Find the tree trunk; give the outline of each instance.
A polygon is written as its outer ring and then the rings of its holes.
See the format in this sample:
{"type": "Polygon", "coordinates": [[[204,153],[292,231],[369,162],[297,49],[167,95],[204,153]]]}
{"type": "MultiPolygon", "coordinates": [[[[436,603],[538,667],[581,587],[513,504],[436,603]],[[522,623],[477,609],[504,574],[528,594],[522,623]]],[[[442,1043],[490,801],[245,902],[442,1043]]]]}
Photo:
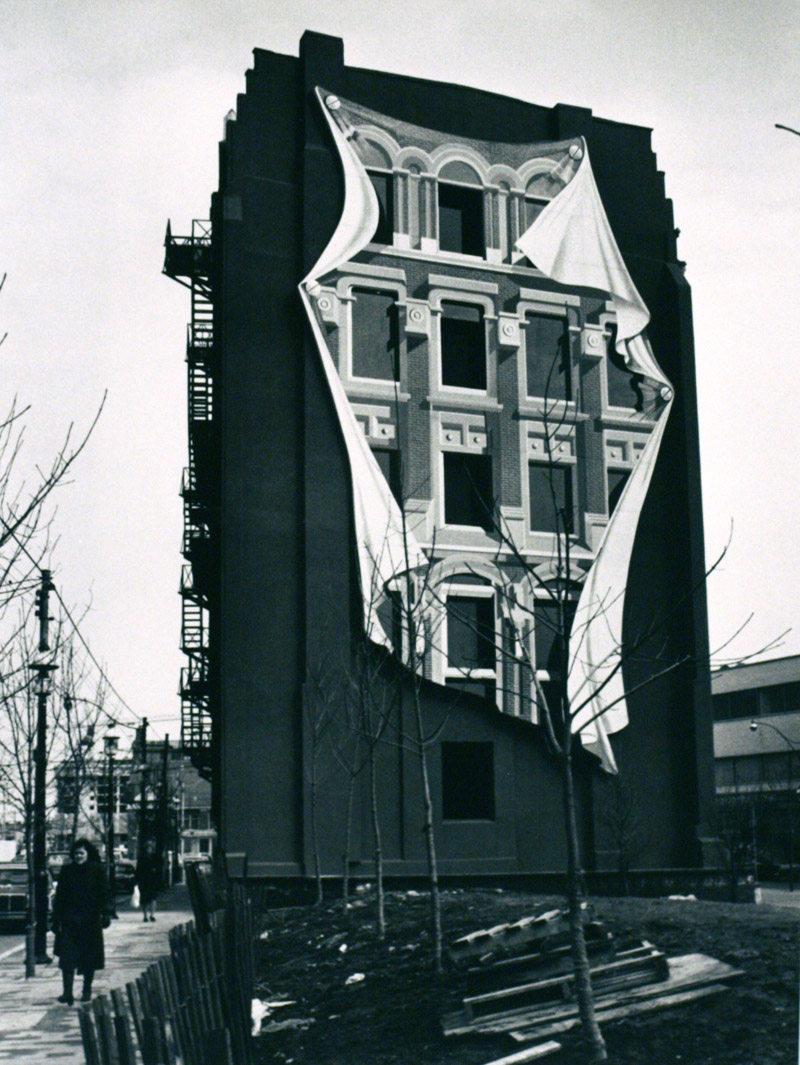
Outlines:
{"type": "Polygon", "coordinates": [[[386,931],[383,874],[382,838],[379,820],[376,781],[376,757],[375,746],[371,743],[369,755],[370,789],[370,795],[372,822],[374,841],[374,858],[376,882],[378,935],[382,941],[385,937],[386,931]]]}
{"type": "Polygon", "coordinates": [[[417,727],[418,751],[423,793],[423,809],[424,813],[423,828],[425,839],[429,874],[432,928],[434,945],[434,960],[437,973],[442,972],[442,937],[441,904],[438,881],[438,871],[433,816],[433,807],[430,790],[423,722],[418,689],[415,683],[414,698],[417,727]]]}
{"type": "Polygon", "coordinates": [[[31,822],[31,814],[27,812],[25,830],[26,854],[27,889],[26,931],[25,940],[25,975],[26,979],[36,976],[35,962],[36,954],[35,948],[36,930],[36,906],[35,902],[36,890],[36,883],[33,852],[33,834],[31,822]]]}
{"type": "Polygon", "coordinates": [[[571,948],[580,1019],[584,1036],[590,1048],[590,1062],[607,1061],[606,1046],[595,1015],[594,1003],[584,931],[582,907],[581,867],[571,755],[568,750],[562,756],[562,767],[565,822],[567,842],[567,892],[571,948]]]}
{"type": "Polygon", "coordinates": [[[312,841],[316,886],[316,899],[317,905],[323,901],[323,894],[317,820],[317,788],[315,759],[312,755],[312,778],[310,788],[310,810],[312,834],[312,841]]]}
{"type": "Polygon", "coordinates": [[[342,896],[345,903],[349,900],[349,877],[352,823],[352,812],[355,783],[355,775],[351,772],[349,781],[346,814],[345,839],[342,862],[343,866],[342,896]]]}

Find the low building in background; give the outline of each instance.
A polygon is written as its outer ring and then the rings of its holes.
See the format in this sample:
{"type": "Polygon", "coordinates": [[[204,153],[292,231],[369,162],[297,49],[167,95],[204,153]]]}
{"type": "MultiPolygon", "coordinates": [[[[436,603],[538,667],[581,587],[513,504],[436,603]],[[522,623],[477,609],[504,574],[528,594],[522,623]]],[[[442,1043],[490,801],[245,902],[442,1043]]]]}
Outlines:
{"type": "Polygon", "coordinates": [[[789,877],[800,854],[800,717],[800,655],[719,669],[712,673],[712,699],[714,722],[715,784],[719,831],[733,858],[765,879],[775,875],[789,877]]]}
{"type": "Polygon", "coordinates": [[[165,741],[146,741],[143,759],[141,741],[134,744],[131,784],[132,799],[127,814],[127,828],[131,857],[138,857],[141,839],[148,837],[155,839],[162,854],[171,879],[179,879],[184,861],[212,857],[216,834],[211,822],[211,785],[199,775],[188,756],[182,752],[178,744],[165,741]]]}
{"type": "Polygon", "coordinates": [[[50,817],[48,835],[48,853],[68,853],[72,839],[84,836],[105,845],[109,810],[109,794],[113,791],[112,805],[115,853],[126,858],[128,851],[128,811],[132,798],[131,783],[132,758],[123,756],[114,759],[113,775],[109,773],[108,758],[68,759],[56,768],[56,812],[50,817]]]}

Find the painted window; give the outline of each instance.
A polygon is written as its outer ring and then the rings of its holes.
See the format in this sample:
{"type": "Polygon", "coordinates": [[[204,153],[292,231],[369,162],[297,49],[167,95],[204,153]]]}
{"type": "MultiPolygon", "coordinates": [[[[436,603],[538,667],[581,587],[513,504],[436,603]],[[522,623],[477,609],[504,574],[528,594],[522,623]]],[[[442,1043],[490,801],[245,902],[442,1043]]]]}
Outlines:
{"type": "Polygon", "coordinates": [[[529,466],[529,487],[530,529],[537,532],[572,533],[574,525],[574,503],[573,466],[533,462],[529,466]]]}
{"type": "Polygon", "coordinates": [[[622,469],[613,469],[609,468],[607,472],[608,484],[608,513],[610,517],[613,513],[626,484],[630,476],[630,470],[622,469]]]}
{"type": "Polygon", "coordinates": [[[531,313],[525,316],[524,330],[525,334],[527,395],[531,397],[545,397],[552,399],[569,400],[571,396],[566,320],[562,317],[531,313]]]}
{"type": "Polygon", "coordinates": [[[373,447],[372,451],[396,501],[402,506],[402,494],[401,475],[400,452],[396,449],[373,447]]]}
{"type": "Polygon", "coordinates": [[[622,356],[616,351],[616,329],[614,328],[608,342],[606,363],[608,402],[611,406],[642,410],[642,395],[639,386],[640,376],[634,374],[629,371],[622,356]]]}
{"type": "Polygon", "coordinates": [[[399,380],[399,329],[395,295],[391,293],[362,288],[353,288],[352,293],[354,300],[352,307],[352,377],[389,381],[399,380]]]}
{"type": "Polygon", "coordinates": [[[372,239],[374,243],[391,245],[393,241],[394,227],[394,203],[393,174],[373,171],[368,171],[369,177],[377,196],[379,207],[379,222],[378,227],[372,239]]]}
{"type": "Polygon", "coordinates": [[[441,743],[442,817],[446,820],[495,820],[494,750],[492,742],[459,741],[441,743]]]}
{"type": "Polygon", "coordinates": [[[440,181],[438,185],[439,243],[440,250],[481,257],[485,256],[484,222],[483,215],[483,189],[451,184],[440,181]]]}
{"type": "Polygon", "coordinates": [[[487,365],[486,332],[482,306],[450,301],[443,301],[441,307],[440,331],[441,343],[441,382],[444,387],[464,388],[487,391],[487,365]]]}
{"type": "Polygon", "coordinates": [[[444,487],[444,522],[449,525],[472,526],[491,531],[493,527],[493,505],[492,464],[490,455],[461,452],[443,452],[444,487]]]}
{"type": "MultiPolygon", "coordinates": [[[[534,649],[536,673],[551,712],[557,712],[561,702],[561,693],[564,676],[565,652],[564,640],[568,640],[576,604],[569,600],[560,605],[563,612],[563,633],[558,603],[548,599],[536,601],[534,605],[534,649]]],[[[539,719],[544,708],[539,706],[539,719]]]]}

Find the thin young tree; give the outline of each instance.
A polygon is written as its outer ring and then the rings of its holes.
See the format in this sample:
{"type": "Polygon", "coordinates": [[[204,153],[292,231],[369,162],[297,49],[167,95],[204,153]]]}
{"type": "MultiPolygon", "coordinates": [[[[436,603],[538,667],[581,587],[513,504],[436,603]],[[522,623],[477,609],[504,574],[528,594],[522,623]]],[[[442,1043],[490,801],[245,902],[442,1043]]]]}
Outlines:
{"type": "MultiPolygon", "coordinates": [[[[376,890],[377,924],[379,938],[384,939],[386,930],[383,852],[378,779],[379,750],[386,745],[390,727],[395,722],[398,698],[398,690],[391,677],[392,658],[386,649],[375,645],[362,633],[354,641],[350,665],[346,675],[345,705],[349,729],[355,733],[353,759],[350,768],[350,799],[356,779],[366,767],[368,774],[369,806],[373,843],[373,856],[376,890]]],[[[348,842],[350,805],[348,801],[348,842]]]]}
{"type": "Polygon", "coordinates": [[[313,666],[309,668],[303,690],[303,711],[306,724],[306,733],[310,750],[305,765],[305,772],[309,786],[309,807],[316,894],[316,903],[322,903],[324,894],[323,890],[319,822],[319,792],[326,770],[326,761],[323,757],[323,752],[332,742],[332,730],[337,722],[342,695],[342,685],[340,671],[335,667],[330,653],[324,649],[324,633],[320,638],[320,652],[315,656],[313,666]]]}

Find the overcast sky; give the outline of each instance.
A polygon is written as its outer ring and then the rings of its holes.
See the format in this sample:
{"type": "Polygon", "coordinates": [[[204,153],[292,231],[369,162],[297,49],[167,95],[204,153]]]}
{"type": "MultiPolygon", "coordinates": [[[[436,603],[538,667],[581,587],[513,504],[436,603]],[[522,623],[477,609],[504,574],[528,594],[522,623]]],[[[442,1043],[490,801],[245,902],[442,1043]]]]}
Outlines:
{"type": "Polygon", "coordinates": [[[773,128],[776,121],[800,129],[797,59],[800,49],[800,6],[791,0],[756,5],[747,0],[703,4],[692,0],[492,0],[330,0],[326,3],[237,0],[0,0],[0,272],[9,274],[0,298],[0,407],[15,395],[30,405],[23,462],[47,464],[71,423],[84,431],[108,389],[106,409],[69,485],[58,490],[57,545],[52,561],[59,590],[70,605],[93,605],[81,628],[125,701],[164,731],[177,735],[180,607],[181,468],[186,464],[185,329],[190,307],[186,291],[161,275],[166,220],[176,233],[188,232],[192,217],[207,218],[224,116],[235,104],[256,47],[295,55],[305,28],[344,37],[346,63],[471,85],[549,106],[562,102],[588,107],[598,116],[648,126],[681,232],[679,251],[693,289],[707,558],[717,557],[733,528],[731,551],[709,585],[712,647],[722,645],[752,612],[755,617],[725,655],[749,654],[786,629],[793,629],[773,654],[800,653],[800,567],[797,563],[798,449],[795,439],[800,376],[795,316],[800,295],[800,138],[773,128]]]}

